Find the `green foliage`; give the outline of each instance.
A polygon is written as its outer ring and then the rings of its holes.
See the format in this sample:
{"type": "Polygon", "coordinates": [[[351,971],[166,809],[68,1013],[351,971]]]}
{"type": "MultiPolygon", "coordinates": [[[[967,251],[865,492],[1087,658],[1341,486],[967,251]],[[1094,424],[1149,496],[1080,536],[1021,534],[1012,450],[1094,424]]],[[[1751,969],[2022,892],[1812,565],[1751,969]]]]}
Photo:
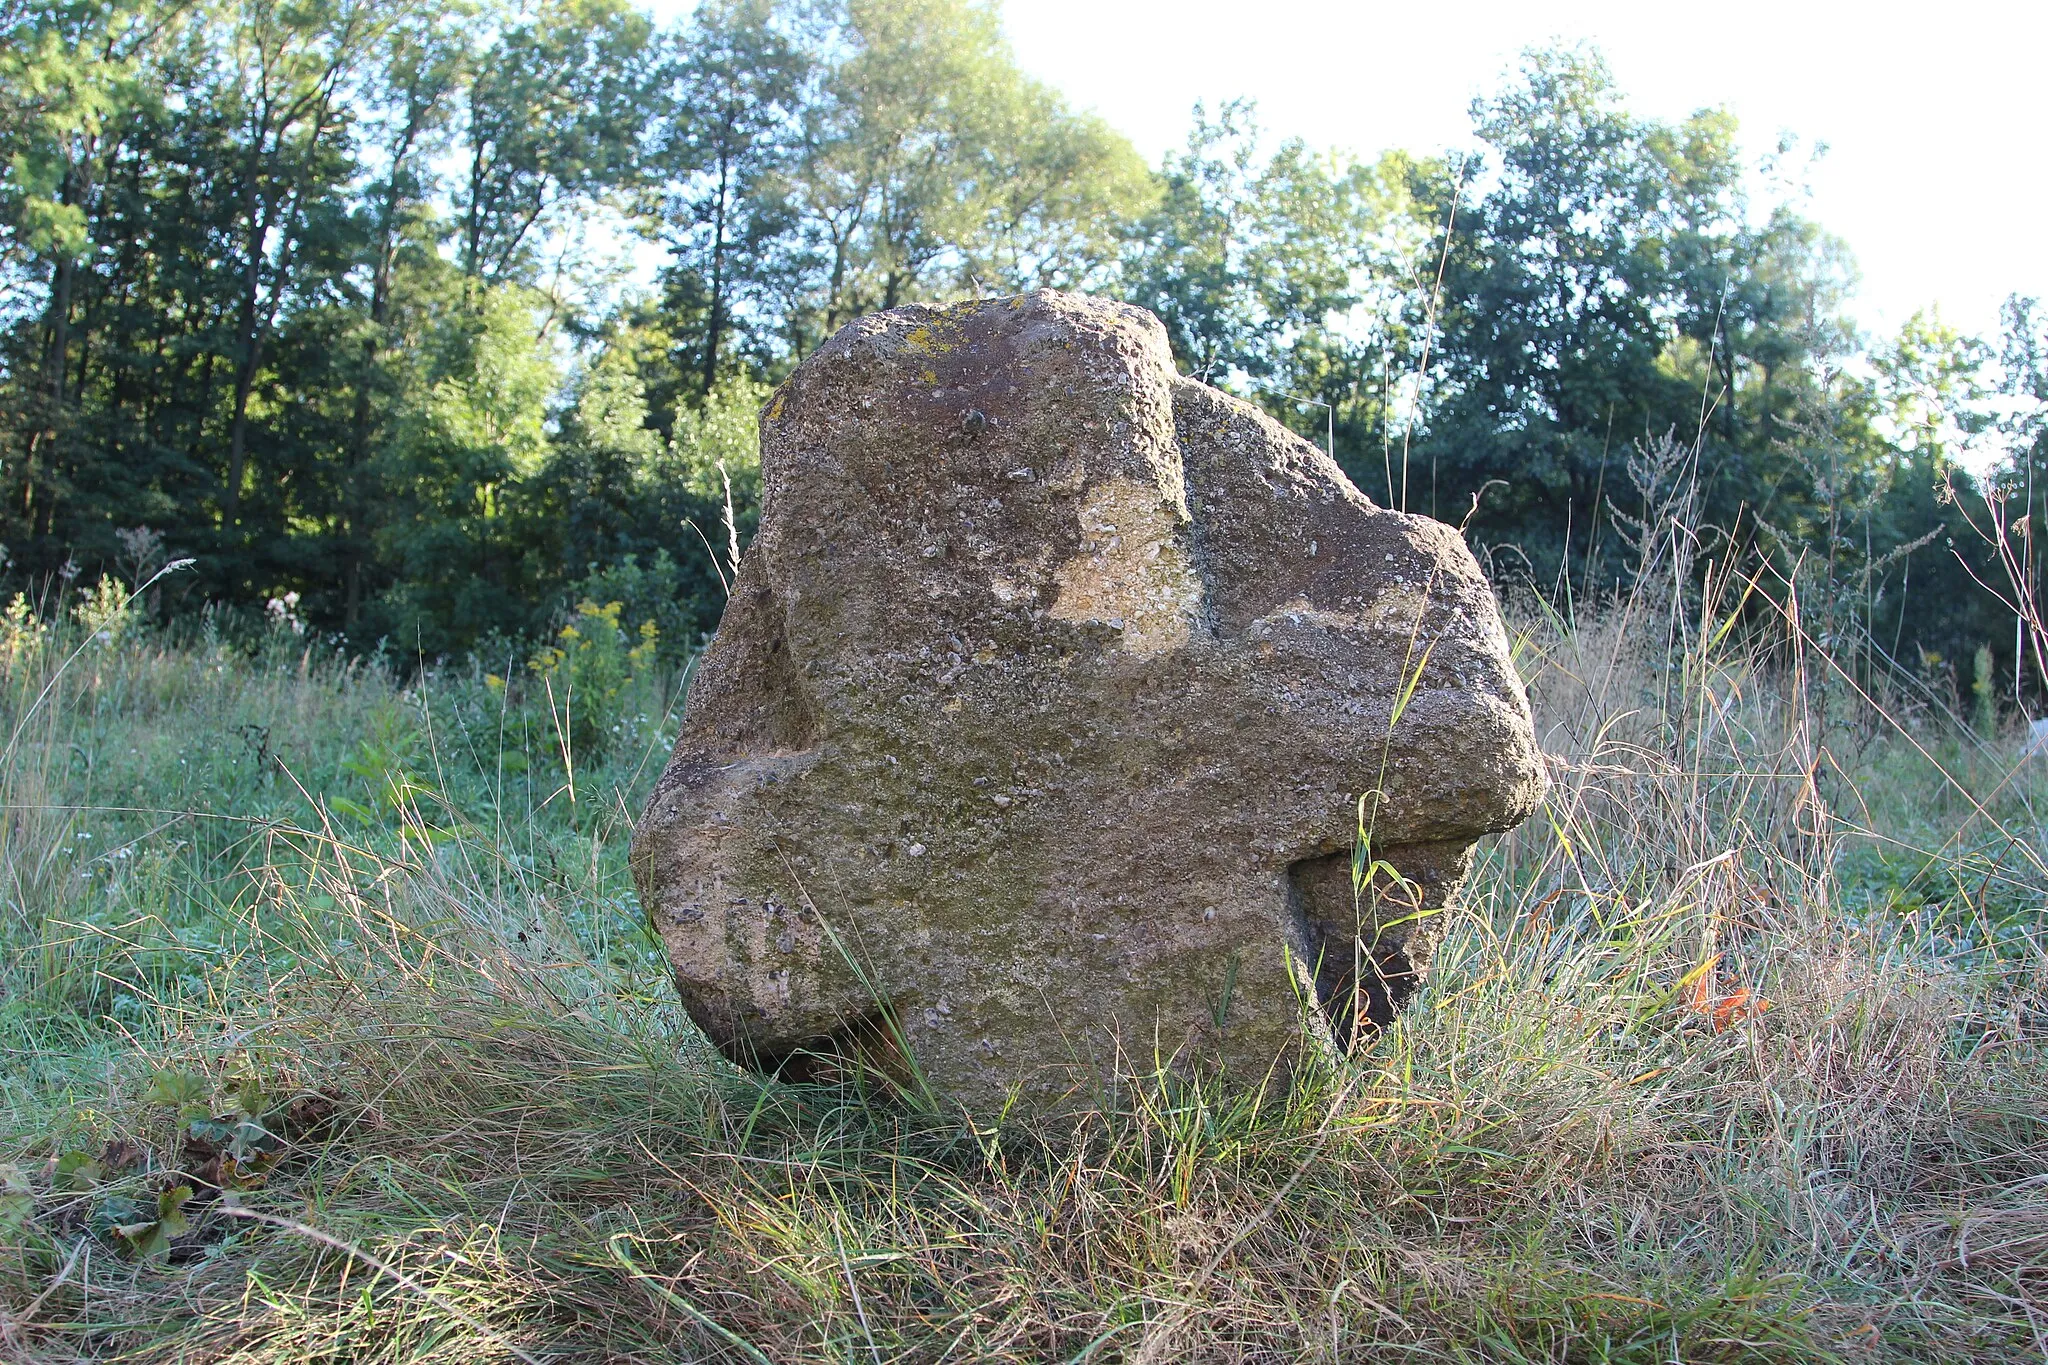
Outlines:
{"type": "Polygon", "coordinates": [[[758,519],[759,466],[757,417],[767,386],[739,375],[723,379],[699,405],[676,414],[669,438],[638,423],[646,411],[633,336],[616,338],[582,375],[575,408],[566,414],[548,465],[531,489],[530,517],[545,519],[550,559],[581,571],[561,592],[571,601],[624,602],[633,620],[657,622],[666,661],[677,664],[712,628],[722,607],[734,541],[750,538],[758,519]]]}
{"type": "Polygon", "coordinates": [[[518,285],[483,287],[464,300],[444,278],[439,298],[419,301],[428,335],[422,367],[408,382],[409,394],[391,423],[387,445],[368,470],[378,485],[373,541],[378,559],[395,580],[366,611],[367,623],[405,649],[435,655],[463,650],[492,627],[521,629],[530,625],[535,584],[522,489],[548,459],[547,410],[561,377],[537,318],[544,301],[518,285]]]}
{"type": "Polygon", "coordinates": [[[42,648],[49,630],[29,605],[25,593],[16,592],[0,612],[0,667],[11,677],[18,668],[33,661],[42,648]]]}
{"type": "Polygon", "coordinates": [[[467,89],[468,158],[458,195],[460,266],[466,277],[492,283],[532,280],[544,268],[547,220],[631,187],[640,176],[639,134],[653,90],[656,54],[651,20],[622,0],[549,0],[530,15],[509,8],[494,15],[505,25],[477,59],[467,89]]]}
{"type": "Polygon", "coordinates": [[[649,384],[656,396],[657,426],[669,428],[685,394],[709,394],[725,376],[764,364],[773,353],[781,298],[797,269],[789,238],[795,222],[787,176],[798,161],[804,108],[812,96],[817,55],[792,28],[788,11],[764,0],[710,0],[697,6],[669,75],[672,98],[665,102],[653,139],[665,184],[651,197],[659,232],[674,256],[663,276],[663,313],[672,334],[672,352],[662,355],[649,384]]]}
{"type": "Polygon", "coordinates": [[[110,1230],[138,1259],[149,1259],[169,1252],[173,1239],[189,1231],[190,1224],[183,1210],[193,1193],[190,1186],[181,1184],[161,1192],[150,1202],[108,1200],[102,1206],[102,1213],[111,1225],[110,1230]]]}
{"type": "Polygon", "coordinates": [[[343,770],[362,780],[363,802],[334,794],[328,797],[328,807],[366,822],[378,823],[402,813],[423,784],[414,770],[419,758],[420,737],[413,719],[397,706],[388,706],[375,709],[368,718],[368,731],[340,765],[343,770]]]}
{"type": "Polygon", "coordinates": [[[1134,227],[1121,287],[1126,297],[1151,309],[1165,322],[1179,364],[1190,373],[1226,385],[1237,375],[1251,382],[1255,396],[1325,392],[1326,329],[1359,306],[1387,303],[1371,286],[1372,277],[1396,272],[1398,252],[1415,244],[1406,235],[1406,159],[1391,155],[1375,166],[1317,153],[1295,139],[1265,158],[1251,105],[1233,101],[1211,116],[1199,105],[1186,148],[1164,162],[1159,201],[1134,227]]]}
{"type": "Polygon", "coordinates": [[[1455,521],[1492,479],[1472,526],[1482,542],[1513,543],[1545,589],[1574,573],[1592,593],[1618,581],[1621,549],[1611,530],[1602,537],[1609,503],[1638,513],[1623,470],[1632,448],[1668,433],[1700,447],[1698,484],[1706,520],[1741,537],[1743,509],[1782,503],[1784,416],[1830,357],[1832,309],[1842,295],[1834,263],[1805,223],[1778,207],[1757,224],[1744,201],[1732,119],[1709,109],[1673,125],[1629,113],[1598,55],[1568,49],[1530,53],[1518,82],[1474,106],[1475,123],[1492,154],[1489,165],[1427,176],[1417,190],[1436,223],[1462,222],[1448,237],[1440,301],[1410,296],[1411,320],[1435,307],[1437,340],[1425,382],[1432,401],[1407,455],[1408,505],[1455,521]]]}
{"type": "MultiPolygon", "coordinates": [[[[993,5],[972,0],[711,0],[665,29],[626,0],[418,7],[370,0],[171,6],[34,0],[0,11],[0,270],[0,540],[29,615],[63,616],[46,586],[136,580],[123,539],[151,529],[198,567],[132,613],[161,621],[213,603],[248,612],[294,592],[309,629],[418,663],[547,635],[576,600],[621,601],[658,625],[671,666],[717,623],[731,569],[759,515],[754,414],[788,368],[832,329],[875,307],[1045,286],[1114,292],[1159,313],[1181,368],[1236,391],[1321,442],[1372,497],[1461,524],[1497,573],[1566,606],[1623,588],[1646,563],[1627,526],[1657,521],[1653,497],[1681,494],[1713,546],[1692,558],[1824,583],[1829,635],[1862,634],[1859,678],[1920,650],[1958,660],[1989,638],[1998,675],[2016,675],[2006,623],[1991,606],[1949,607],[1999,562],[1970,518],[2035,526],[2048,367],[2032,305],[2014,299],[1997,346],[1925,318],[1867,344],[1843,311],[1853,270],[1842,247],[1786,200],[1759,197],[1794,144],[1747,163],[1726,110],[1661,121],[1633,114],[1595,52],[1545,48],[1472,110],[1484,157],[1453,162],[1392,152],[1372,160],[1262,139],[1248,104],[1197,109],[1186,145],[1148,171],[1123,137],[1017,67],[993,5]],[[614,243],[640,236],[666,249],[656,296],[624,288],[614,243]],[[1661,491],[1637,486],[1668,438],[1692,453],[1661,491]],[[1958,471],[1965,455],[2002,473],[1983,490],[1958,471]]],[[[34,648],[23,616],[4,628],[11,653],[34,648]]]]}
{"type": "Polygon", "coordinates": [[[73,607],[74,618],[85,628],[88,634],[103,640],[111,640],[126,622],[130,593],[111,576],[103,574],[93,587],[79,589],[80,599],[73,607]]]}
{"type": "Polygon", "coordinates": [[[34,1215],[35,1205],[33,1191],[24,1172],[14,1163],[0,1164],[0,1238],[5,1238],[10,1243],[26,1229],[34,1215]]]}
{"type": "MultiPolygon", "coordinates": [[[[572,594],[578,602],[621,603],[623,619],[642,623],[640,629],[653,628],[657,659],[668,668],[681,668],[700,648],[704,626],[694,598],[701,589],[701,575],[686,575],[665,550],[659,550],[650,562],[643,563],[639,555],[629,552],[613,562],[598,566],[572,586],[572,594]]],[[[713,553],[700,547],[701,556],[713,553]]]]}
{"type": "Polygon", "coordinates": [[[64,1192],[89,1192],[96,1187],[106,1173],[102,1164],[85,1151],[71,1150],[60,1154],[53,1168],[53,1187],[64,1192]]]}
{"type": "Polygon", "coordinates": [[[831,12],[829,41],[837,51],[819,81],[820,99],[805,112],[803,148],[786,180],[796,222],[813,242],[821,277],[807,305],[789,324],[798,336],[815,342],[858,314],[968,288],[983,275],[991,288],[1084,284],[1099,276],[1119,222],[1148,197],[1147,180],[1128,143],[1092,117],[1073,114],[1051,90],[1019,72],[1004,42],[994,8],[961,0],[847,0],[831,12]]]}
{"type": "Polygon", "coordinates": [[[562,735],[580,752],[602,752],[622,730],[621,705],[629,689],[652,672],[660,633],[654,619],[642,620],[630,637],[621,623],[622,602],[579,602],[575,618],[560,629],[555,644],[541,650],[528,663],[528,669],[540,680],[562,735]]]}
{"type": "Polygon", "coordinates": [[[154,1075],[143,1095],[144,1103],[170,1109],[176,1112],[182,1121],[205,1114],[210,1088],[204,1078],[173,1070],[161,1070],[154,1075]]]}
{"type": "Polygon", "coordinates": [[[77,3],[42,6],[17,6],[0,13],[0,129],[6,132],[9,157],[0,171],[0,220],[8,255],[73,260],[86,251],[91,237],[78,181],[94,173],[93,161],[107,132],[129,109],[148,104],[150,92],[137,57],[181,27],[181,16],[152,15],[146,5],[77,3]]]}
{"type": "Polygon", "coordinates": [[[672,480],[706,502],[721,503],[730,495],[738,522],[749,527],[758,520],[760,489],[759,415],[772,394],[772,385],[739,376],[715,387],[699,407],[678,414],[675,430],[667,449],[657,456],[649,473],[658,478],[672,480]]]}

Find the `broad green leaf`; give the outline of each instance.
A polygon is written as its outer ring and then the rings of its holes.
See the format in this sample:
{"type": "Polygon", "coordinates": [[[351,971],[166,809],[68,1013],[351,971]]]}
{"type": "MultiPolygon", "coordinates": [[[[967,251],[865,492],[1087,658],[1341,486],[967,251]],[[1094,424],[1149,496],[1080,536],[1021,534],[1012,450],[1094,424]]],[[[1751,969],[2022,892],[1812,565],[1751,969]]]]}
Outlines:
{"type": "Polygon", "coordinates": [[[15,1164],[0,1165],[0,1234],[14,1234],[26,1227],[34,1214],[35,1200],[25,1173],[15,1164]]]}
{"type": "Polygon", "coordinates": [[[189,1230],[189,1222],[181,1210],[193,1194],[189,1186],[181,1185],[162,1192],[157,1198],[152,1217],[115,1225],[112,1230],[115,1235],[128,1244],[139,1258],[148,1259],[167,1252],[173,1239],[189,1230]]]}
{"type": "Polygon", "coordinates": [[[55,1184],[58,1189],[72,1191],[88,1191],[96,1187],[103,1177],[104,1173],[101,1163],[87,1152],[72,1149],[60,1155],[55,1166],[55,1184]]]}
{"type": "Polygon", "coordinates": [[[145,1103],[184,1111],[195,1104],[203,1107],[209,1093],[209,1087],[203,1078],[179,1071],[165,1070],[156,1072],[143,1096],[145,1103]]]}

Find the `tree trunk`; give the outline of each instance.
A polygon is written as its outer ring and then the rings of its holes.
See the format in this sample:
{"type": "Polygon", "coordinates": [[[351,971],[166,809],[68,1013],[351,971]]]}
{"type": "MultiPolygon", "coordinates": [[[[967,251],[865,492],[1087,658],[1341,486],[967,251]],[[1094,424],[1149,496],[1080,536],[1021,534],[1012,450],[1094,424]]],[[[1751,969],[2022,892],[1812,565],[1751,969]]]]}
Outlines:
{"type": "Polygon", "coordinates": [[[241,492],[246,463],[246,424],[247,404],[258,362],[256,324],[263,247],[271,226],[267,200],[262,196],[260,173],[270,139],[272,112],[267,103],[253,133],[244,174],[242,219],[245,226],[244,256],[236,328],[236,363],[229,440],[229,456],[224,497],[224,523],[231,528],[239,519],[241,492]]]}
{"type": "Polygon", "coordinates": [[[238,357],[235,375],[229,446],[229,461],[226,488],[226,523],[231,526],[239,520],[241,490],[246,470],[247,407],[260,357],[261,341],[255,330],[255,300],[252,293],[245,293],[238,325],[238,357]]]}
{"type": "Polygon", "coordinates": [[[68,356],[70,341],[69,324],[75,263],[70,257],[60,257],[55,263],[52,293],[49,309],[50,316],[48,370],[53,421],[66,403],[68,356]]]}
{"type": "Polygon", "coordinates": [[[711,253],[711,285],[703,363],[703,391],[708,396],[715,385],[721,337],[725,319],[724,270],[725,237],[731,161],[722,147],[719,156],[719,177],[713,215],[714,232],[711,253]]]}
{"type": "Polygon", "coordinates": [[[368,463],[372,417],[372,387],[388,321],[392,274],[395,266],[397,218],[400,206],[400,178],[421,129],[424,113],[415,107],[393,151],[380,222],[367,334],[362,344],[362,369],[357,386],[342,492],[342,516],[346,565],[344,625],[352,629],[359,621],[364,551],[360,539],[366,519],[365,477],[368,463]]]}
{"type": "Polygon", "coordinates": [[[462,264],[466,300],[471,282],[480,274],[481,233],[484,213],[483,196],[483,184],[486,177],[486,152],[481,144],[473,149],[469,176],[470,190],[465,223],[465,247],[462,264]]]}
{"type": "MultiPolygon", "coordinates": [[[[76,266],[74,258],[62,254],[53,260],[51,296],[47,313],[45,366],[49,405],[41,422],[35,424],[24,466],[24,510],[29,513],[31,533],[46,535],[55,500],[53,487],[50,496],[37,501],[36,486],[39,453],[47,457],[44,463],[55,464],[58,452],[56,444],[68,397],[66,384],[69,360],[71,299],[76,266]]],[[[60,202],[72,204],[78,187],[73,172],[67,168],[60,189],[60,202]]]]}
{"type": "MultiPolygon", "coordinates": [[[[230,440],[228,522],[237,521],[246,466],[247,405],[268,339],[296,262],[296,249],[303,224],[299,220],[307,187],[303,164],[293,185],[264,204],[260,217],[252,216],[242,307],[242,336],[230,440]],[[280,257],[271,274],[269,300],[263,301],[263,251],[273,228],[281,230],[280,257]]],[[[328,130],[329,103],[324,96],[312,103],[310,125],[306,138],[306,164],[316,156],[328,130]]],[[[286,134],[309,111],[303,106],[278,121],[268,153],[274,180],[283,160],[286,134]]],[[[262,128],[270,127],[267,112],[262,128]]]]}
{"type": "Polygon", "coordinates": [[[846,267],[847,243],[842,239],[834,239],[834,261],[831,274],[826,308],[824,334],[828,337],[836,331],[840,321],[839,315],[844,276],[846,267]]]}

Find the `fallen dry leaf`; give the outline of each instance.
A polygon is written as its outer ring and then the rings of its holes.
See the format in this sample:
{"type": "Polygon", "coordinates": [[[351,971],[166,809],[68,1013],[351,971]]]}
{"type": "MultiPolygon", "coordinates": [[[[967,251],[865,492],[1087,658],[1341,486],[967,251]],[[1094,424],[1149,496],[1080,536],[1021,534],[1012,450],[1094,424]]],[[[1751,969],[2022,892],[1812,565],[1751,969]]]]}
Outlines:
{"type": "Polygon", "coordinates": [[[1715,994],[1714,975],[1721,956],[1716,954],[1690,975],[1690,982],[1684,997],[1688,1008],[1709,1018],[1717,1034],[1737,1023],[1758,1018],[1773,1007],[1774,1003],[1745,987],[1738,987],[1726,996],[1715,994]]]}
{"type": "Polygon", "coordinates": [[[1713,1002],[1709,1011],[1716,1033],[1723,1031],[1734,1023],[1757,1018],[1774,1006],[1773,1002],[1754,993],[1744,986],[1732,993],[1713,1002]]]}

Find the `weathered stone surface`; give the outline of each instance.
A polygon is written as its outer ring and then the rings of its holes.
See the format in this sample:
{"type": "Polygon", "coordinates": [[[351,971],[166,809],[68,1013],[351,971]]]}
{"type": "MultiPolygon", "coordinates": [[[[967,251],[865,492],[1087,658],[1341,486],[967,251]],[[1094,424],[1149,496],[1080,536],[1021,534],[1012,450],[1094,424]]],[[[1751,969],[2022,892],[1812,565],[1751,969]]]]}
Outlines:
{"type": "Polygon", "coordinates": [[[1362,794],[1380,791],[1371,848],[1414,881],[1424,912],[1440,906],[1468,868],[1472,841],[1522,820],[1543,790],[1528,710],[1490,591],[1453,528],[1374,507],[1323,454],[1243,403],[1175,374],[1161,325],[1142,309],[1046,292],[945,308],[906,307],[850,324],[798,369],[762,414],[763,522],[691,688],[683,733],[635,834],[632,868],[691,1014],[728,1055],[759,1065],[897,1035],[938,1093],[986,1109],[1016,1088],[1029,1110],[1082,1102],[1109,1075],[1171,1058],[1255,1083],[1296,1056],[1318,995],[1345,1034],[1354,996],[1382,1016],[1421,954],[1426,923],[1384,897],[1362,926],[1349,875],[1362,794]],[[1353,939],[1362,936],[1380,969],[1354,972],[1353,939]]]}

